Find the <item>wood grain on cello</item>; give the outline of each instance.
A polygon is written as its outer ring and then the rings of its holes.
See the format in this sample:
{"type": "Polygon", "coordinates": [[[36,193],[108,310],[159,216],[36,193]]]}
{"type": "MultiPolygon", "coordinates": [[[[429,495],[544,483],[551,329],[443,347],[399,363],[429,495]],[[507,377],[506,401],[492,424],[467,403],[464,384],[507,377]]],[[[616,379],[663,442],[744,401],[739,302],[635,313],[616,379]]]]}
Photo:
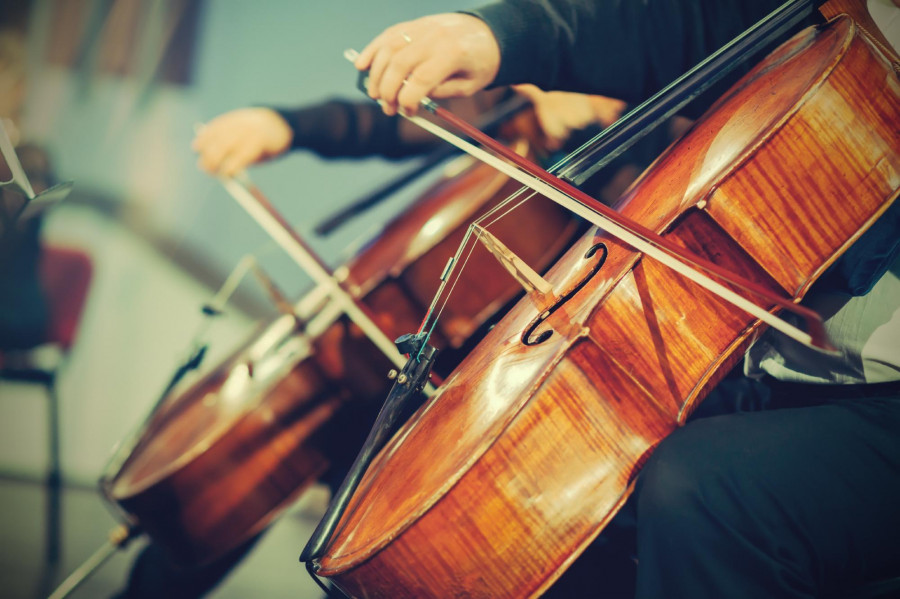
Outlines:
{"type": "MultiPolygon", "coordinates": [[[[343,318],[316,337],[276,321],[195,385],[171,397],[150,419],[115,472],[109,472],[102,485],[106,495],[178,562],[186,566],[209,562],[259,533],[325,471],[343,446],[353,442],[335,417],[341,410],[358,411],[359,429],[371,426],[372,409],[388,390],[390,362],[356,326],[343,318]]],[[[473,164],[441,180],[426,192],[411,209],[387,225],[381,235],[337,272],[344,289],[367,308],[374,323],[392,339],[417,326],[440,282],[438,274],[463,237],[469,221],[489,210],[518,186],[483,164],[473,164]]],[[[459,362],[458,352],[518,291],[517,285],[483,247],[478,249],[446,310],[447,319],[433,338],[445,358],[436,368],[445,375],[459,362]]],[[[572,216],[551,203],[530,202],[517,211],[523,220],[505,220],[496,232],[540,269],[549,265],[570,242],[578,226],[572,216]]],[[[517,151],[528,153],[530,144],[521,139],[513,144],[517,151]]]]}

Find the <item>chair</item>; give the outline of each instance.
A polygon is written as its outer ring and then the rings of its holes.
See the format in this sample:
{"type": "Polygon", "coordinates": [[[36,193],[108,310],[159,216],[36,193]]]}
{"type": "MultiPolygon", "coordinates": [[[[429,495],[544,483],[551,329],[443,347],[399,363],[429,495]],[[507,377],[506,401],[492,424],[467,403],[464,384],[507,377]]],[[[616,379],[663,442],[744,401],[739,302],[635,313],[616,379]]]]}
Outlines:
{"type": "Polygon", "coordinates": [[[38,345],[28,350],[0,351],[0,379],[39,384],[45,386],[47,400],[48,462],[45,480],[48,494],[46,540],[46,567],[43,583],[50,590],[59,563],[60,551],[60,498],[61,484],[59,403],[56,390],[56,379],[74,343],[93,274],[92,264],[88,255],[79,250],[54,246],[46,246],[42,248],[39,266],[39,280],[48,304],[48,321],[44,337],[38,345]],[[45,364],[46,360],[38,360],[36,348],[54,347],[59,351],[53,364],[45,364]]]}

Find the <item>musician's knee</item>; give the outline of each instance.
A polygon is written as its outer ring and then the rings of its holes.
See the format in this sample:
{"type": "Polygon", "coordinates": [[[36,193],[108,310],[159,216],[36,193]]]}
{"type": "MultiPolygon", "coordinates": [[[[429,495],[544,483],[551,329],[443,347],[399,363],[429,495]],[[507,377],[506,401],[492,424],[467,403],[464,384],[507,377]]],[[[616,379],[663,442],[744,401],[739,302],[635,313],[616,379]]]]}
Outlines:
{"type": "Polygon", "coordinates": [[[741,484],[742,468],[739,460],[734,459],[734,454],[718,450],[717,428],[708,422],[695,422],[667,437],[654,452],[641,474],[638,484],[638,514],[639,526],[652,522],[653,526],[671,529],[674,535],[679,530],[696,533],[699,528],[709,528],[711,534],[729,520],[741,520],[740,507],[734,504],[735,491],[741,484]]]}
{"type": "Polygon", "coordinates": [[[671,526],[691,525],[688,521],[693,520],[695,512],[702,515],[700,491],[701,482],[696,479],[698,473],[693,464],[691,440],[681,441],[681,431],[677,431],[658,447],[641,473],[638,483],[638,516],[640,524],[651,521],[656,525],[671,526]]]}

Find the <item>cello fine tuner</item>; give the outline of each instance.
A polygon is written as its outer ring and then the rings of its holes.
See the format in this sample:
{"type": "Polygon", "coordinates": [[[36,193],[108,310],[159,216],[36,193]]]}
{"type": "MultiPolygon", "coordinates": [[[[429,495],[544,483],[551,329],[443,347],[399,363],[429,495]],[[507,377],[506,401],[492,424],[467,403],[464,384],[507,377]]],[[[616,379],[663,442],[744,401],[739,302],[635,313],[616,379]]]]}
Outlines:
{"type": "Polygon", "coordinates": [[[454,262],[454,258],[452,255],[448,260],[440,277],[439,281],[445,281],[447,277],[451,270],[451,268],[454,262]]]}
{"type": "Polygon", "coordinates": [[[387,374],[387,379],[392,380],[396,379],[398,375],[398,371],[395,369],[391,369],[387,374]]]}

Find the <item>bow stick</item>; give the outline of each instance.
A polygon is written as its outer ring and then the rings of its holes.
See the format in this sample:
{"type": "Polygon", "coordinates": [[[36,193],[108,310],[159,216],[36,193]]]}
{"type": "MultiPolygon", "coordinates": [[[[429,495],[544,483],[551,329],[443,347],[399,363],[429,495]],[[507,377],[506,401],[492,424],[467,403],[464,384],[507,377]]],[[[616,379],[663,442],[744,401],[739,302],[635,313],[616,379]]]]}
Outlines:
{"type": "MultiPolygon", "coordinates": [[[[425,109],[452,127],[490,150],[486,151],[434,123],[419,116],[400,113],[403,117],[561,205],[629,245],[667,266],[735,306],[747,312],[800,343],[828,353],[835,349],[829,342],[820,316],[808,308],[795,304],[792,299],[779,297],[761,286],[681,248],[655,232],[616,212],[559,177],[548,172],[512,151],[427,97],[420,102],[425,109]],[[806,323],[806,332],[713,280],[707,272],[800,317],[806,323]]],[[[663,105],[665,114],[674,113],[698,94],[697,85],[707,86],[733,68],[740,58],[749,57],[810,14],[820,0],[790,0],[756,25],[683,75],[641,106],[649,114],[647,128],[657,124],[665,117],[656,113],[656,106],[663,105]]],[[[587,143],[577,152],[582,163],[585,155],[596,156],[587,143]]],[[[366,91],[366,73],[361,73],[358,82],[360,89],[366,91]]],[[[354,50],[347,50],[344,56],[352,62],[358,56],[354,50]]],[[[621,145],[615,145],[607,151],[616,155],[622,151],[621,145]]],[[[627,115],[623,120],[630,122],[638,120],[627,115]]],[[[622,144],[632,143],[627,138],[622,144]]]]}
{"type": "Polygon", "coordinates": [[[774,328],[803,344],[820,350],[833,351],[833,347],[828,341],[821,318],[814,311],[796,304],[791,300],[774,295],[761,286],[686,251],[642,225],[620,214],[563,180],[521,157],[427,98],[422,104],[426,109],[505,159],[504,161],[431,122],[418,116],[403,115],[409,120],[485,162],[512,178],[565,207],[629,245],[667,266],[732,304],[758,318],[774,328]],[[769,301],[773,304],[800,316],[806,322],[809,333],[771,313],[712,279],[701,271],[713,274],[745,291],[752,293],[769,301]]]}

